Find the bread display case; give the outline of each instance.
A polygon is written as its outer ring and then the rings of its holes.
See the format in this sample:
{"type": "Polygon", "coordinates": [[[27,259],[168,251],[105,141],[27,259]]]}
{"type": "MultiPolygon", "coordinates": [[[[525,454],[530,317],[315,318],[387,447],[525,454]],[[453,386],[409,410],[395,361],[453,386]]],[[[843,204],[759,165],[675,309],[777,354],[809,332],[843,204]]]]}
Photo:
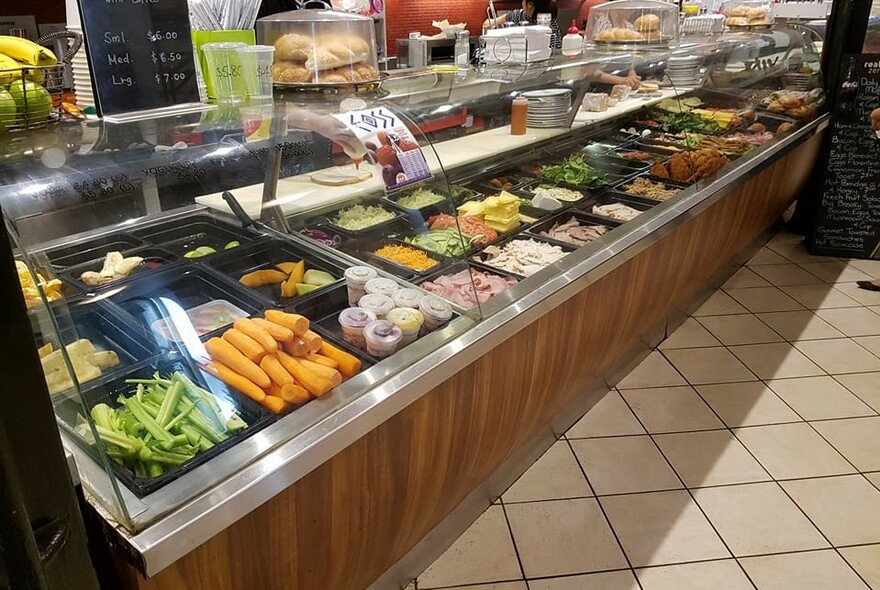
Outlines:
{"type": "Polygon", "coordinates": [[[679,15],[677,6],[660,0],[616,0],[593,7],[590,11],[584,37],[598,47],[615,48],[630,46],[647,46],[666,47],[679,44],[679,15]]]}
{"type": "Polygon", "coordinates": [[[338,85],[373,82],[379,77],[374,24],[371,18],[348,13],[329,10],[306,9],[281,13],[259,19],[256,28],[258,42],[276,47],[271,72],[274,83],[280,85],[338,85]]]}
{"type": "MultiPolygon", "coordinates": [[[[112,547],[120,588],[335,588],[367,586],[386,572],[501,464],[598,378],[605,381],[647,329],[655,329],[748,240],[753,240],[801,185],[825,117],[797,119],[767,108],[773,101],[794,104],[772,75],[745,67],[737,55],[784,56],[787,49],[759,35],[744,35],[738,45],[704,39],[669,48],[588,51],[578,59],[454,72],[427,70],[389,75],[369,95],[281,94],[273,106],[262,106],[272,137],[248,142],[249,109],[236,107],[136,123],[74,125],[56,132],[21,135],[4,152],[0,171],[3,212],[31,309],[35,348],[39,348],[63,439],[77,461],[86,496],[112,547]],[[631,70],[661,87],[573,112],[569,124],[510,135],[510,103],[520,91],[568,88],[574,97],[610,91],[602,77],[631,70]],[[625,281],[627,294],[600,294],[603,278],[613,276],[702,219],[726,225],[727,246],[717,230],[692,234],[701,253],[733,250],[710,260],[692,253],[680,263],[669,254],[649,267],[676,271],[648,281],[663,305],[643,305],[641,281],[625,281]],[[664,68],[671,58],[699,55],[701,72],[720,65],[743,72],[735,87],[705,88],[663,86],[664,68]],[[752,214],[719,221],[713,216],[734,204],[724,196],[761,181],[735,207],[754,206],[752,214]],[[350,543],[315,553],[332,530],[350,543]],[[612,328],[598,323],[645,308],[612,328]],[[45,153],[65,155],[61,167],[47,167],[45,153]]],[[[674,44],[678,36],[654,2],[625,0],[633,18],[656,16],[674,44]]],[[[261,25],[262,41],[277,44],[300,29],[261,25]]]]}

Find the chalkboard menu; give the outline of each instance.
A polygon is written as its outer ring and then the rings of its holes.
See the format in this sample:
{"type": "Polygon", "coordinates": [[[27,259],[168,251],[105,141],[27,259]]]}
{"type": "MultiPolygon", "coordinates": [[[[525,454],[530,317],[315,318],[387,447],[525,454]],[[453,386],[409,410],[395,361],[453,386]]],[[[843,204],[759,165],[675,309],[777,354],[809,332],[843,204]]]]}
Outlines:
{"type": "Polygon", "coordinates": [[[198,102],[199,98],[189,20],[187,0],[80,0],[80,9],[93,84],[95,88],[99,114],[104,116],[198,102]]]}
{"type": "Polygon", "coordinates": [[[844,58],[843,71],[845,75],[837,94],[837,100],[832,120],[830,153],[826,165],[824,187],[817,213],[810,248],[814,254],[859,258],[877,258],[880,254],[880,157],[880,55],[849,55],[844,58]]]}

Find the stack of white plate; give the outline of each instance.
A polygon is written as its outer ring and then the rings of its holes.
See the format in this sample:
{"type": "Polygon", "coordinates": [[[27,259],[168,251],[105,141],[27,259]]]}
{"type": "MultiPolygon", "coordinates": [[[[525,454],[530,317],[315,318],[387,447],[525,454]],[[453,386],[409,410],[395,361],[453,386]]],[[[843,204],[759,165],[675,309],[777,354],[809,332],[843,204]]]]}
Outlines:
{"type": "MultiPolygon", "coordinates": [[[[81,108],[95,105],[90,73],[86,53],[86,47],[84,43],[79,50],[73,57],[71,63],[71,67],[77,104],[81,108]]],[[[77,26],[68,26],[69,30],[74,31],[82,35],[82,29],[77,26]]]]}
{"type": "Polygon", "coordinates": [[[702,57],[698,56],[691,56],[689,57],[670,57],[667,63],[666,74],[673,86],[698,86],[701,82],[700,66],[702,62],[702,57]]]}
{"type": "Polygon", "coordinates": [[[523,92],[521,95],[528,100],[527,126],[538,128],[560,127],[565,125],[571,108],[571,89],[555,88],[523,92]]]}

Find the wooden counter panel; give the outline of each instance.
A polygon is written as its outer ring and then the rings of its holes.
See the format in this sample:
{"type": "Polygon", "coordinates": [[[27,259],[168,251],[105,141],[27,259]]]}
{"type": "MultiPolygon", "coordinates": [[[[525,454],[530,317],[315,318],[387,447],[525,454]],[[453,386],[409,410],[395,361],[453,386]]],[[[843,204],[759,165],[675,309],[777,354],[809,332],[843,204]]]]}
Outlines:
{"type": "Polygon", "coordinates": [[[474,362],[258,509],[149,580],[127,570],[125,587],[155,590],[348,590],[366,587],[405,554],[520,446],[538,433],[582,391],[625,361],[646,334],[663,328],[666,317],[704,291],[712,279],[780,217],[806,179],[818,148],[816,137],[667,236],[474,362]]]}

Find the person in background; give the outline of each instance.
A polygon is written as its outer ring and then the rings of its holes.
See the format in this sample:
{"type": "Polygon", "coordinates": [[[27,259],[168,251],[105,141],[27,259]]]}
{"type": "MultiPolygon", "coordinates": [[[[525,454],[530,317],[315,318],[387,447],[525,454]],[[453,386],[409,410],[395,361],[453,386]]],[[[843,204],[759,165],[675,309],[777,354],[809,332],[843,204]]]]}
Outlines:
{"type": "Polygon", "coordinates": [[[483,29],[488,29],[502,26],[507,23],[512,23],[517,24],[521,22],[528,22],[534,25],[537,21],[537,15],[547,13],[551,14],[551,47],[556,48],[561,48],[561,37],[557,20],[557,15],[558,11],[554,0],[522,0],[522,8],[511,10],[498,16],[493,23],[490,19],[486,19],[483,23],[483,29]]]}

